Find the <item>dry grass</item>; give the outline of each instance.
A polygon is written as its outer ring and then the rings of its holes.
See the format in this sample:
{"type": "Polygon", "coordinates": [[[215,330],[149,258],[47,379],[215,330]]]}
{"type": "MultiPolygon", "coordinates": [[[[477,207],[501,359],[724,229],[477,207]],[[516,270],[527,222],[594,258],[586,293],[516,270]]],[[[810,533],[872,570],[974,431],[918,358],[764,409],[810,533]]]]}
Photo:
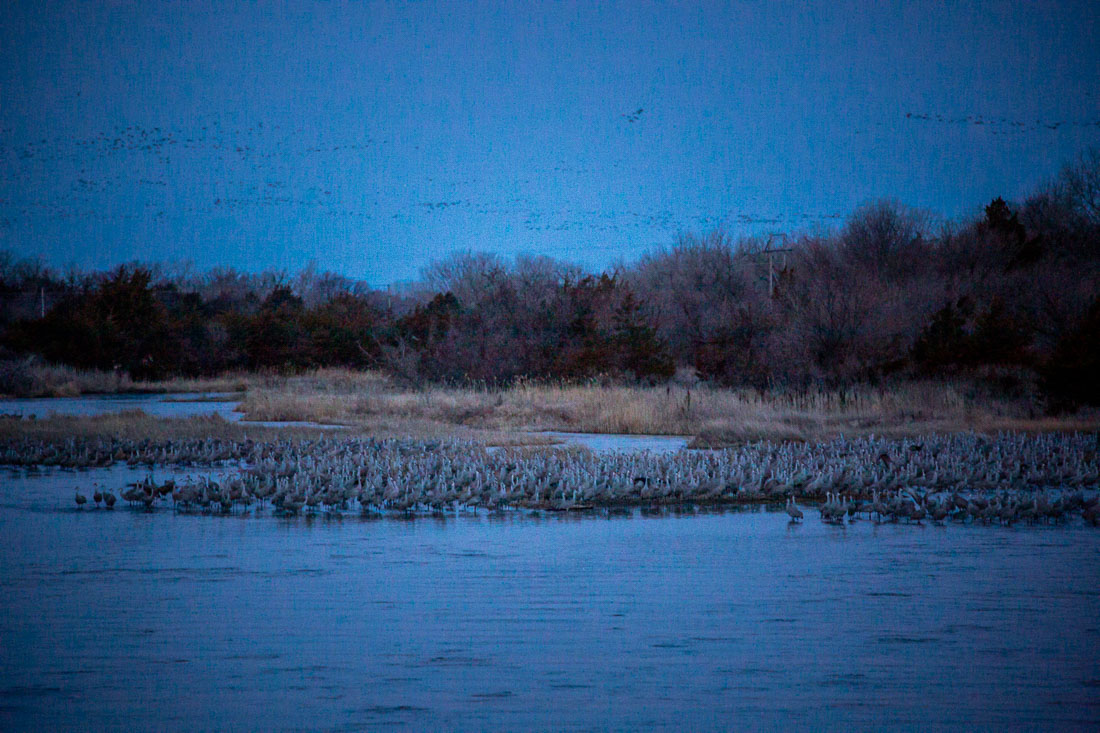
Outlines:
{"type": "MultiPolygon", "coordinates": [[[[244,391],[242,408],[248,420],[305,421],[346,425],[355,433],[388,436],[448,437],[504,445],[537,441],[520,433],[547,430],[584,432],[694,436],[696,446],[719,446],[760,439],[813,441],[838,436],[880,435],[895,436],[966,431],[1091,431],[1100,428],[1100,412],[1093,410],[1062,418],[1042,417],[1030,399],[998,397],[982,390],[979,383],[907,382],[883,388],[862,387],[845,391],[770,392],[682,386],[654,387],[522,384],[506,388],[401,387],[380,372],[324,369],[290,377],[271,374],[228,375],[217,379],[136,383],[124,381],[112,390],[105,374],[37,365],[34,371],[41,384],[63,385],[51,394],[122,391],[169,392],[244,391]]],[[[108,418],[55,418],[51,424],[67,423],[74,430],[111,431],[108,418]]],[[[159,431],[188,433],[200,422],[143,418],[159,431]]],[[[256,426],[209,423],[211,436],[239,430],[265,430],[256,426]]],[[[131,418],[127,431],[141,421],[131,418]]]]}
{"type": "Polygon", "coordinates": [[[232,373],[216,377],[202,378],[175,378],[168,380],[149,382],[133,382],[130,392],[155,393],[167,393],[230,392],[244,392],[255,379],[253,375],[232,373]]]}
{"type": "Polygon", "coordinates": [[[261,383],[263,378],[257,375],[233,374],[201,379],[179,378],[155,382],[133,381],[128,374],[93,370],[82,370],[67,366],[47,364],[32,357],[0,361],[0,395],[15,397],[70,397],[85,394],[196,392],[243,392],[253,383],[261,383]]]}
{"type": "Polygon", "coordinates": [[[318,427],[298,426],[263,426],[252,423],[228,421],[216,415],[181,418],[166,418],[151,416],[139,409],[119,413],[95,416],[52,415],[42,419],[23,419],[0,416],[0,440],[22,438],[58,443],[73,438],[115,437],[136,440],[148,439],[161,440],[202,439],[213,438],[227,440],[272,440],[326,437],[339,438],[369,435],[376,438],[403,438],[413,436],[425,439],[465,440],[486,445],[515,446],[545,445],[554,443],[549,438],[475,429],[427,421],[399,419],[368,426],[353,426],[346,430],[335,431],[318,427]]]}
{"type": "Polygon", "coordinates": [[[326,370],[249,389],[242,408],[251,420],[308,420],[353,425],[370,432],[391,429],[402,423],[504,433],[551,430],[603,433],[692,435],[698,445],[719,445],[754,440],[815,440],[841,435],[851,436],[871,434],[894,436],[965,431],[992,432],[1002,430],[1048,431],[1055,430],[1095,430],[1100,424],[1100,414],[1093,410],[1070,418],[1039,417],[1028,400],[997,399],[967,385],[938,382],[909,382],[886,388],[862,388],[840,392],[819,391],[762,393],[755,391],[694,387],[519,386],[497,389],[431,387],[419,390],[402,389],[380,374],[326,370]]]}
{"type": "Polygon", "coordinates": [[[109,436],[138,440],[147,438],[155,440],[213,438],[240,440],[250,437],[257,438],[264,434],[273,435],[286,433],[280,429],[253,427],[227,421],[217,416],[207,416],[171,419],[152,417],[138,409],[115,414],[92,416],[70,416],[56,415],[43,419],[0,418],[0,439],[25,438],[54,442],[72,438],[104,437],[109,436]]]}
{"type": "Polygon", "coordinates": [[[17,397],[52,397],[75,396],[85,393],[101,393],[127,391],[132,388],[132,383],[127,376],[104,372],[80,370],[71,367],[46,364],[32,358],[0,361],[0,394],[17,397]]]}

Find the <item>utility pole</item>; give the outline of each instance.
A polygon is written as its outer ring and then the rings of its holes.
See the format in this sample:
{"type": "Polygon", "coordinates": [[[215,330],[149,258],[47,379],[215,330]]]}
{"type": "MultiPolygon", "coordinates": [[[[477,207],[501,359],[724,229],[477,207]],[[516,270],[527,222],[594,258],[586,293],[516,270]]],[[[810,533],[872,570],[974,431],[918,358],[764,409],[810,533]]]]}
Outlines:
{"type": "Polygon", "coordinates": [[[40,286],[40,318],[44,319],[45,315],[45,307],[44,290],[44,286],[40,286]]]}
{"type": "Polygon", "coordinates": [[[782,254],[782,265],[784,270],[786,267],[786,253],[791,251],[791,248],[787,246],[787,237],[785,233],[771,233],[768,237],[764,252],[767,256],[768,264],[768,288],[769,298],[774,298],[775,283],[776,279],[773,261],[773,255],[778,254],[782,254]],[[773,247],[773,242],[778,239],[781,245],[780,247],[773,247]]]}

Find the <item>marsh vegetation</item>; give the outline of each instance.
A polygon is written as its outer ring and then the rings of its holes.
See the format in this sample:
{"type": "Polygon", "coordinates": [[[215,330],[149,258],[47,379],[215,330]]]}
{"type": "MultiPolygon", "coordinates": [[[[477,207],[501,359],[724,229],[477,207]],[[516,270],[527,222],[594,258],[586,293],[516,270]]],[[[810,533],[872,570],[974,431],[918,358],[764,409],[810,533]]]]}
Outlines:
{"type": "MultiPolygon", "coordinates": [[[[354,431],[382,436],[448,436],[492,444],[523,442],[526,434],[550,431],[614,434],[686,436],[694,447],[718,447],[761,439],[807,441],[875,434],[899,437],[967,431],[990,433],[1001,431],[1095,431],[1100,425],[1100,413],[1094,408],[1081,408],[1072,414],[1050,415],[1038,411],[1029,399],[1005,396],[978,379],[908,380],[885,385],[857,385],[849,388],[790,390],[722,387],[695,381],[673,381],[664,385],[521,382],[509,385],[409,385],[379,371],[326,368],[294,374],[242,374],[215,378],[129,383],[129,394],[163,395],[195,412],[215,412],[232,421],[307,422],[343,426],[354,431]],[[230,387],[235,391],[207,392],[230,387]]],[[[129,422],[160,434],[171,430],[172,421],[153,427],[153,416],[130,416],[129,422]]],[[[119,401],[116,410],[138,410],[146,403],[119,401]]],[[[69,422],[70,430],[102,429],[78,420],[69,422]]],[[[80,374],[63,368],[57,372],[79,380],[80,374]]],[[[152,413],[175,414],[158,403],[152,413]]],[[[210,425],[215,436],[230,428],[210,425]]],[[[49,401],[42,403],[42,417],[50,411],[49,401]]],[[[101,382],[95,377],[87,383],[93,387],[101,382]]]]}

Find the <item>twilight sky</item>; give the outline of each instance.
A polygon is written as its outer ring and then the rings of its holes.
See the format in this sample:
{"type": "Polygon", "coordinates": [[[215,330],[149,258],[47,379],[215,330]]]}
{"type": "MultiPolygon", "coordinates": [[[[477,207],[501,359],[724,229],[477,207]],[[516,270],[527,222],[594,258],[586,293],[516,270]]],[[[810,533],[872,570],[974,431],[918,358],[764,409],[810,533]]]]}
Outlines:
{"type": "Polygon", "coordinates": [[[859,204],[885,196],[950,219],[974,214],[993,197],[1020,198],[1100,137],[1100,9],[1096,0],[1012,2],[852,2],[614,3],[57,2],[0,2],[0,247],[54,264],[101,268],[139,258],[256,270],[316,265],[379,285],[414,278],[422,266],[455,250],[545,254],[596,269],[674,242],[678,232],[701,233],[720,226],[733,235],[835,226],[859,204]]]}

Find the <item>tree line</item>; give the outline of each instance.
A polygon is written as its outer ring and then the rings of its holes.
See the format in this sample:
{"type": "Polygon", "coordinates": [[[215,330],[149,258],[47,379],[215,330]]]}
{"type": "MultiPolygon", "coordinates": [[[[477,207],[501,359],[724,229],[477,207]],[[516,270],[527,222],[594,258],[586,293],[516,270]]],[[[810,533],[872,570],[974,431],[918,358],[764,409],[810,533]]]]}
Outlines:
{"type": "Polygon", "coordinates": [[[884,200],[854,212],[839,230],[793,236],[780,254],[759,237],[734,240],[721,233],[682,236],[673,246],[600,274],[542,257],[519,257],[513,263],[491,254],[460,253],[426,268],[420,281],[399,291],[374,289],[362,282],[310,268],[301,273],[172,272],[159,265],[126,265],[108,272],[60,274],[36,262],[0,254],[0,338],[8,358],[28,354],[77,367],[128,372],[134,379],[210,375],[232,370],[293,370],[332,365],[384,369],[404,381],[507,383],[517,379],[578,380],[600,378],[662,383],[683,367],[716,384],[761,387],[834,386],[899,377],[977,375],[1006,385],[1036,383],[1054,410],[1100,401],[1100,176],[1100,150],[1090,150],[1023,202],[993,201],[974,219],[934,227],[921,212],[884,200]]]}

